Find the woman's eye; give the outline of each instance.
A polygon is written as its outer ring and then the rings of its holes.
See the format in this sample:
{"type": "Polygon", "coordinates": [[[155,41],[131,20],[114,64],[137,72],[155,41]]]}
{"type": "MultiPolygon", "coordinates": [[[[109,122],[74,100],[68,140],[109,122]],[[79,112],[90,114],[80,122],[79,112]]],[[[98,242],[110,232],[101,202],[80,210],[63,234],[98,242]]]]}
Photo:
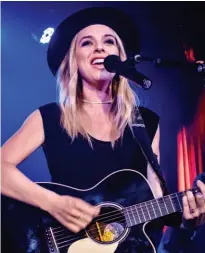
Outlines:
{"type": "Polygon", "coordinates": [[[90,41],[85,41],[82,43],[82,47],[83,46],[91,45],[93,43],[90,41]]]}
{"type": "Polygon", "coordinates": [[[115,43],[114,40],[110,39],[109,39],[105,41],[106,43],[110,44],[114,44],[115,43]]]}

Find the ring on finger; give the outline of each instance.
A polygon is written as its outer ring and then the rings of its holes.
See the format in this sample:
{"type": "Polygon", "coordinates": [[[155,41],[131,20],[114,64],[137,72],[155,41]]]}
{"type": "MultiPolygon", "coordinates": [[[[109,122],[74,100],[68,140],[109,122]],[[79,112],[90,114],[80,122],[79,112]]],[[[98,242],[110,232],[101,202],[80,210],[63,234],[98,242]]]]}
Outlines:
{"type": "Polygon", "coordinates": [[[81,216],[80,215],[77,219],[82,221],[85,222],[87,221],[81,216]]]}
{"type": "Polygon", "coordinates": [[[191,214],[195,213],[195,209],[194,208],[190,208],[190,213],[193,213],[191,214]]]}

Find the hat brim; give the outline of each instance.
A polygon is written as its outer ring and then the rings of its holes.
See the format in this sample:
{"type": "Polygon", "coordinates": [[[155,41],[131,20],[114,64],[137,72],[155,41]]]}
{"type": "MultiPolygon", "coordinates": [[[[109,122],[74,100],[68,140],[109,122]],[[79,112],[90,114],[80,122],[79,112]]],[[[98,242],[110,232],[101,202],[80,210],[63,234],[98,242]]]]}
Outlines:
{"type": "Polygon", "coordinates": [[[81,30],[88,26],[96,24],[100,24],[108,26],[116,32],[122,40],[127,54],[134,54],[139,53],[139,40],[138,31],[136,25],[132,19],[127,15],[123,12],[115,8],[109,7],[92,7],[77,12],[66,18],[56,29],[49,43],[47,54],[47,59],[49,67],[54,76],[57,72],[62,62],[70,47],[72,41],[75,35],[81,30]]]}

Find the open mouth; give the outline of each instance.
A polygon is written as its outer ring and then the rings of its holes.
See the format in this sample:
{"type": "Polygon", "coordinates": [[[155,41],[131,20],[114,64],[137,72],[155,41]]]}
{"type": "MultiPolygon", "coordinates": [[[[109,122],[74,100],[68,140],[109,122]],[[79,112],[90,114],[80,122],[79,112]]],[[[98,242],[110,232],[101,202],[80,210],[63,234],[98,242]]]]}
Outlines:
{"type": "Polygon", "coordinates": [[[98,66],[102,66],[103,65],[104,67],[104,58],[98,58],[94,59],[91,63],[91,65],[98,66]]]}

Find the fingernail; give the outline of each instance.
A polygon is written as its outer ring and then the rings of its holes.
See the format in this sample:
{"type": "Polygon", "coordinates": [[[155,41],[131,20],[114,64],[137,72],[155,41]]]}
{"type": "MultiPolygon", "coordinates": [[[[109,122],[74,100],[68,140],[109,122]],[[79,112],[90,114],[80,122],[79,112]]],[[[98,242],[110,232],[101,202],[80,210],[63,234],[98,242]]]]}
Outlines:
{"type": "Polygon", "coordinates": [[[203,196],[203,194],[201,193],[197,193],[196,196],[200,198],[204,197],[203,196]]]}

